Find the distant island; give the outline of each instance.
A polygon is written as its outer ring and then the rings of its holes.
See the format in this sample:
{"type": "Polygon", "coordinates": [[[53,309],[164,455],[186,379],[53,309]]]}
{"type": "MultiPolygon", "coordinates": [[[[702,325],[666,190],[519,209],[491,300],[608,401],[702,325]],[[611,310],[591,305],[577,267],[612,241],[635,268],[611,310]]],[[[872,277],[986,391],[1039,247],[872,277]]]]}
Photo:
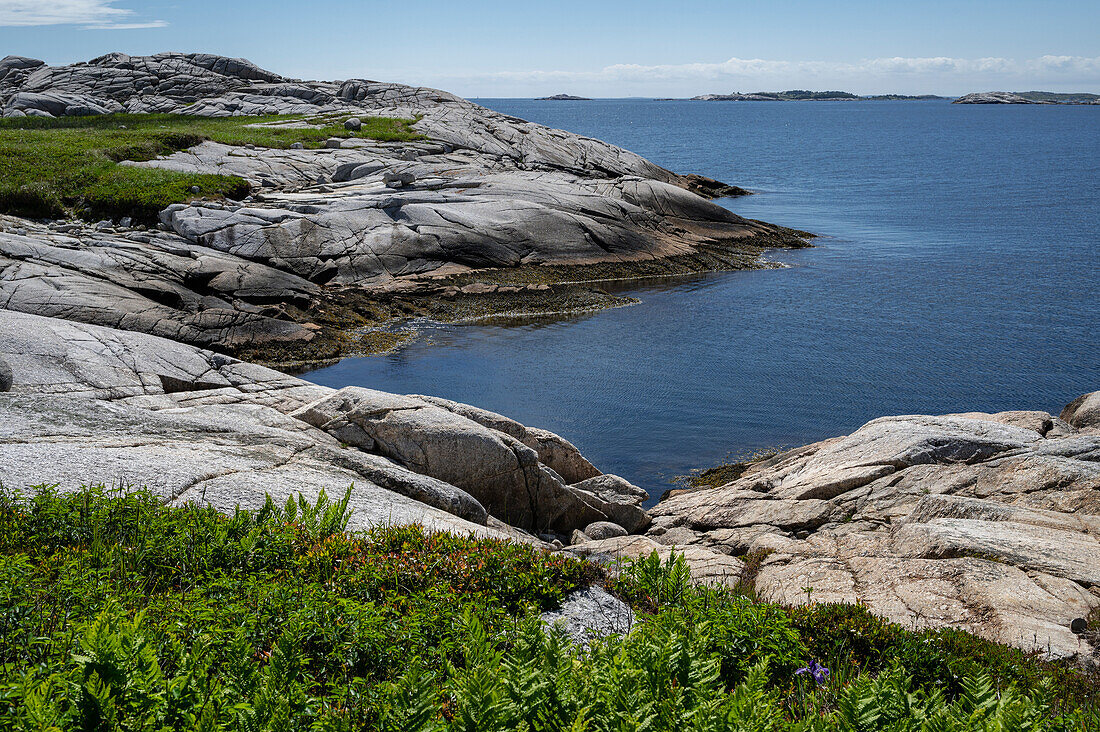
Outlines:
{"type": "Polygon", "coordinates": [[[1088,93],[1062,93],[1039,91],[1015,92],[1002,92],[988,92],[970,93],[957,99],[952,103],[961,104],[1044,104],[1077,105],[1100,105],[1100,95],[1088,93]]]}
{"type": "Polygon", "coordinates": [[[883,101],[920,101],[943,100],[953,99],[950,97],[930,94],[918,95],[884,94],[882,95],[871,95],[860,97],[863,99],[883,101]]]}
{"type": "Polygon", "coordinates": [[[847,101],[870,100],[945,100],[951,98],[934,95],[910,95],[890,94],[865,96],[842,91],[823,91],[790,90],[777,92],[762,92],[746,93],[736,92],[728,94],[708,94],[692,97],[691,101],[847,101]]]}
{"type": "Polygon", "coordinates": [[[537,98],[536,101],[591,101],[590,98],[565,94],[557,94],[552,96],[537,98]]]}

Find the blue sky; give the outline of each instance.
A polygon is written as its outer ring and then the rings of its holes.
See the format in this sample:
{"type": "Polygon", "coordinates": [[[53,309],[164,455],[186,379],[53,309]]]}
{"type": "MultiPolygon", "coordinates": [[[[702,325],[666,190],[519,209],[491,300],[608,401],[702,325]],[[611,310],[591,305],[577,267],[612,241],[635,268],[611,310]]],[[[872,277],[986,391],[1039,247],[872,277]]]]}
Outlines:
{"type": "Polygon", "coordinates": [[[562,92],[594,96],[686,96],[700,93],[798,88],[882,92],[955,94],[978,90],[1048,90],[1100,92],[1100,1],[879,1],[809,2],[802,0],[655,2],[649,0],[528,2],[524,0],[387,2],[337,0],[306,2],[239,0],[0,0],[0,54],[27,55],[55,64],[85,60],[113,50],[138,55],[165,50],[194,50],[244,57],[287,76],[330,79],[358,77],[439,87],[470,97],[531,96],[562,92]]]}

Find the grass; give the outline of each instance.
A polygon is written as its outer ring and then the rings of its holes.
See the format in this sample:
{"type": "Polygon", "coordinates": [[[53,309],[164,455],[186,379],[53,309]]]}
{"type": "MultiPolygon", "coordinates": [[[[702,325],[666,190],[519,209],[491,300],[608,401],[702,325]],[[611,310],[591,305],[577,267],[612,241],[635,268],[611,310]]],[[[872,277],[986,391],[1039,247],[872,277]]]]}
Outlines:
{"type": "Polygon", "coordinates": [[[726,589],[695,586],[682,558],[639,560],[612,579],[594,565],[509,542],[426,533],[417,527],[381,527],[361,536],[346,533],[346,500],[294,501],[228,516],[197,507],[168,508],[147,492],[122,493],[93,488],[66,495],[45,488],[28,497],[0,491],[0,730],[407,730],[411,731],[704,730],[1093,730],[1100,685],[1095,676],[955,631],[913,633],[852,606],[781,607],[726,589]],[[599,582],[634,605],[640,621],[634,632],[581,649],[538,623],[537,611],[556,606],[573,590],[599,582]],[[831,669],[820,685],[804,671],[816,660],[831,669]]]}
{"type": "MultiPolygon", "coordinates": [[[[252,145],[271,148],[286,148],[295,142],[314,149],[331,137],[349,137],[341,122],[322,118],[315,127],[270,126],[270,124],[305,118],[286,116],[212,118],[181,115],[120,114],[101,116],[49,118],[25,118],[0,120],[0,212],[32,218],[56,218],[75,216],[92,219],[131,217],[135,223],[154,224],[159,211],[173,203],[190,200],[197,196],[243,198],[250,192],[247,182],[235,176],[197,174],[117,165],[122,161],[146,161],[191,147],[207,140],[230,145],[252,145]]],[[[365,117],[357,136],[384,141],[408,141],[422,138],[409,128],[416,120],[365,117]]]]}

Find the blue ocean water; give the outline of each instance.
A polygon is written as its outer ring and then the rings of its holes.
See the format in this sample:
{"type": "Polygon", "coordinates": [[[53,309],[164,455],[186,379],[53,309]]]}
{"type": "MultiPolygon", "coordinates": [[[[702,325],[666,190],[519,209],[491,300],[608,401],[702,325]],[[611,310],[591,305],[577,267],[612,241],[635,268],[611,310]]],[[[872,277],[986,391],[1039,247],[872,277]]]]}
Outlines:
{"type": "Polygon", "coordinates": [[[658,495],[674,476],[763,448],[798,445],[850,431],[869,419],[887,414],[1040,409],[1055,412],[1079,394],[1100,388],[1100,107],[952,105],[944,102],[823,102],[777,103],[652,101],[541,102],[525,100],[478,100],[491,109],[620,144],[678,172],[697,172],[752,189],[759,195],[719,201],[739,214],[821,234],[814,249],[769,254],[786,269],[707,275],[618,287],[643,300],[636,306],[509,327],[488,324],[429,328],[426,338],[392,355],[347,360],[306,377],[332,387],[353,384],[403,393],[428,393],[478,405],[566,436],[603,470],[621,474],[658,495]]]}

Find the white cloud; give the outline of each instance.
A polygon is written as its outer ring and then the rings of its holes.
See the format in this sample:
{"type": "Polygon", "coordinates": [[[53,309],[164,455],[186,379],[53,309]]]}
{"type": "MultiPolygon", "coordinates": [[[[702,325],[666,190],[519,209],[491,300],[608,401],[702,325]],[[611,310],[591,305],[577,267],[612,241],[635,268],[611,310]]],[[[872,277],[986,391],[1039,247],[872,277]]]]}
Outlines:
{"type": "Polygon", "coordinates": [[[1100,57],[1046,55],[1035,59],[926,57],[883,57],[850,62],[828,61],[794,61],[732,58],[721,62],[702,62],[662,65],[616,64],[590,70],[540,70],[452,73],[419,80],[469,94],[491,95],[526,95],[565,91],[593,96],[687,96],[700,93],[768,91],[795,88],[840,89],[861,93],[962,93],[968,91],[1003,89],[1019,90],[1043,87],[1055,90],[1094,91],[1100,86],[1100,57]]]}
{"type": "Polygon", "coordinates": [[[167,22],[160,20],[142,22],[134,20],[134,10],[114,7],[117,0],[0,0],[0,27],[18,27],[60,25],[79,25],[86,29],[140,29],[165,27],[167,22]]]}

